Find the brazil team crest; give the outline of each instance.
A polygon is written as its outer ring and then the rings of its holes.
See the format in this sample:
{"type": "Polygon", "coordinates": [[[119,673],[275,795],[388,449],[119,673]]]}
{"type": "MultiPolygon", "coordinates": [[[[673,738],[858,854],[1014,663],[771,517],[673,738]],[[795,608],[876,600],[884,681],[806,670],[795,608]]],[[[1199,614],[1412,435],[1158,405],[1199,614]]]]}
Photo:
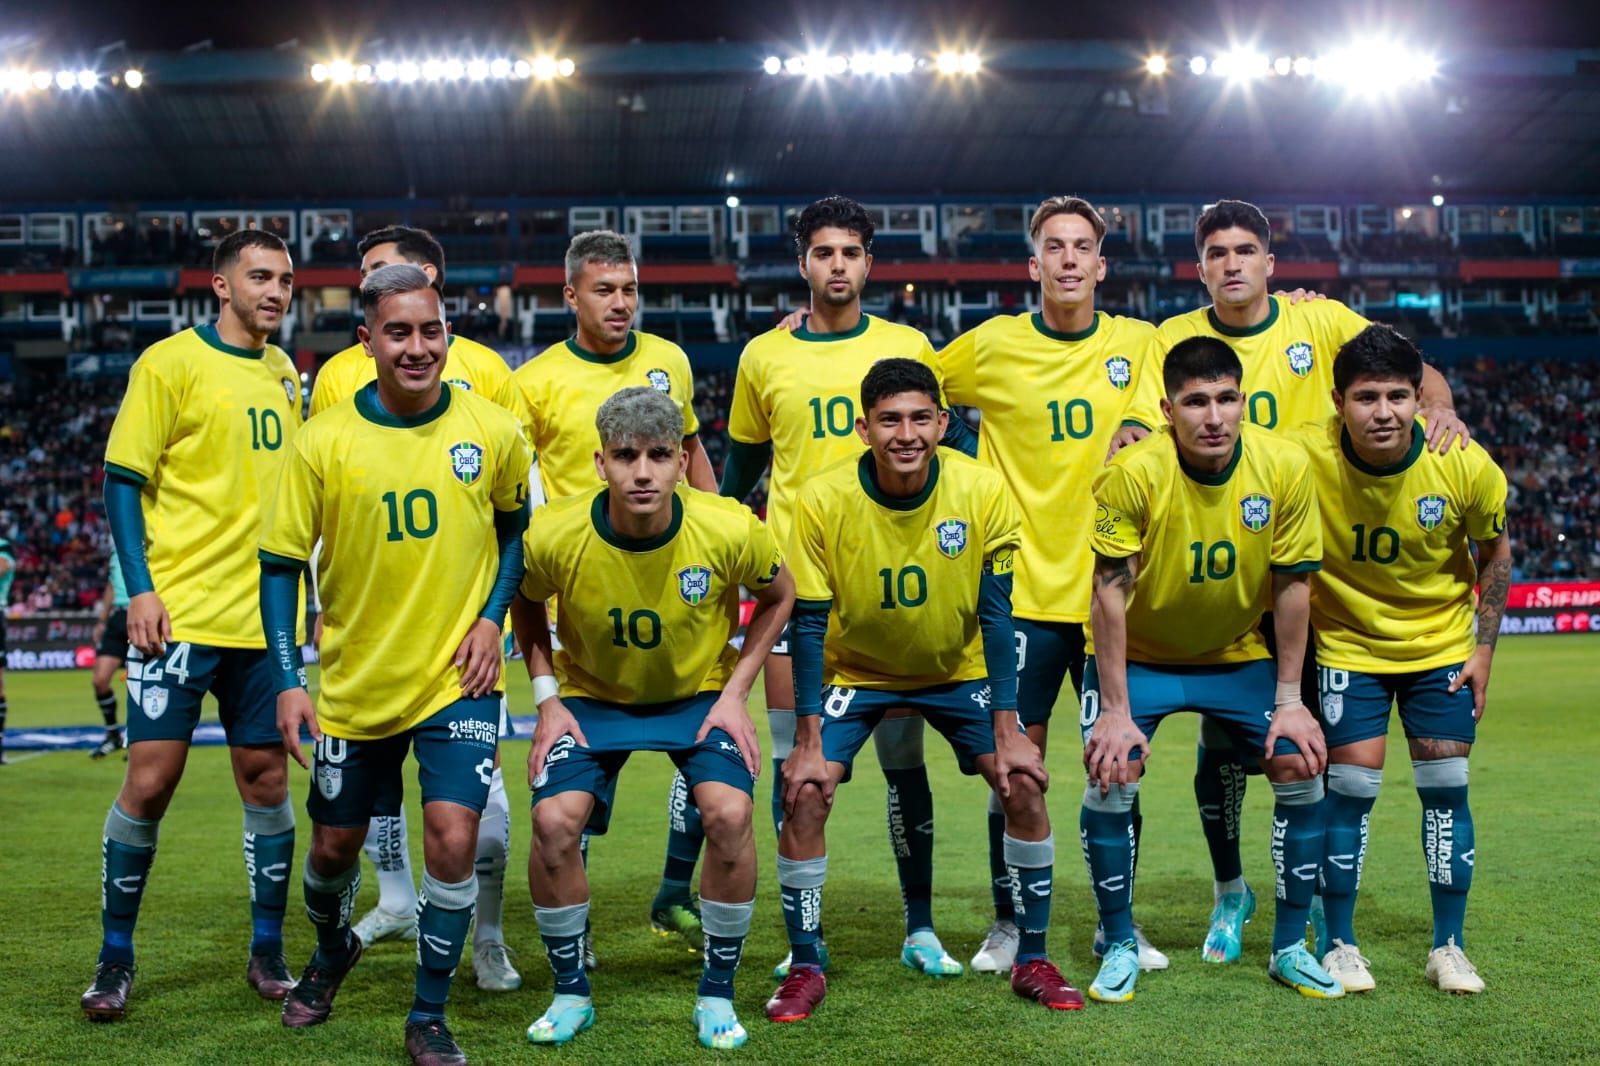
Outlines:
{"type": "Polygon", "coordinates": [[[958,518],[946,518],[935,527],[937,546],[940,552],[951,559],[957,558],[965,550],[968,540],[968,523],[958,518]]]}
{"type": "Polygon", "coordinates": [[[664,369],[654,368],[647,372],[646,377],[650,386],[665,394],[671,394],[671,383],[669,375],[664,369]]]}
{"type": "Polygon", "coordinates": [[[280,383],[284,390],[288,401],[291,406],[295,406],[297,399],[297,391],[296,382],[287,376],[280,379],[280,383]]]}
{"type": "Polygon", "coordinates": [[[1131,382],[1131,363],[1126,357],[1116,356],[1104,362],[1110,384],[1120,391],[1125,390],[1131,382]]]}
{"type": "Polygon", "coordinates": [[[483,461],[483,449],[473,442],[459,442],[449,449],[452,472],[457,479],[465,485],[471,485],[481,476],[483,461]]]}
{"type": "Polygon", "coordinates": [[[1252,532],[1261,532],[1272,520],[1272,499],[1260,493],[1253,493],[1240,500],[1240,511],[1242,524],[1252,532]]]}
{"type": "Polygon", "coordinates": [[[1303,378],[1309,375],[1314,366],[1314,351],[1310,343],[1302,341],[1297,341],[1284,350],[1291,370],[1297,376],[1303,378]]]}
{"type": "Polygon", "coordinates": [[[1448,504],[1447,498],[1437,494],[1428,494],[1416,499],[1416,521],[1423,530],[1430,532],[1439,526],[1445,520],[1448,504]]]}
{"type": "Polygon", "coordinates": [[[689,605],[696,606],[710,594],[712,571],[705,566],[694,564],[677,571],[678,590],[680,597],[689,605]]]}
{"type": "Polygon", "coordinates": [[[467,392],[473,392],[471,384],[466,380],[458,378],[446,379],[445,383],[454,388],[460,389],[467,392]]]}

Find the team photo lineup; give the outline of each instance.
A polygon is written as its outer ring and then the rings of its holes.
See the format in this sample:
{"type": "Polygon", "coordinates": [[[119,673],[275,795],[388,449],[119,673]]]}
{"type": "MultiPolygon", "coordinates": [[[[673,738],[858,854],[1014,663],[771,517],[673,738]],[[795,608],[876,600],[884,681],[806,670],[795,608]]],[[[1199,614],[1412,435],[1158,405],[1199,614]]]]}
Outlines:
{"type": "Polygon", "coordinates": [[[304,44],[267,30],[154,51],[121,40],[75,61],[46,22],[1,17],[0,295],[0,804],[6,811],[4,1061],[260,1063],[773,1062],[1580,1062],[1596,1054],[1593,857],[1600,753],[1600,193],[1579,112],[1600,104],[1588,27],[1528,8],[1526,36],[1479,0],[1382,13],[1335,5],[1307,27],[1250,0],[1212,0],[1213,27],[1178,3],[1087,4],[1066,30],[934,0],[894,24],[887,4],[827,23],[803,1],[786,45],[750,11],[615,11],[623,37],[588,9],[543,38],[502,10],[417,16],[414,24],[488,35],[410,42],[402,1],[338,14],[351,38],[304,44]]]}

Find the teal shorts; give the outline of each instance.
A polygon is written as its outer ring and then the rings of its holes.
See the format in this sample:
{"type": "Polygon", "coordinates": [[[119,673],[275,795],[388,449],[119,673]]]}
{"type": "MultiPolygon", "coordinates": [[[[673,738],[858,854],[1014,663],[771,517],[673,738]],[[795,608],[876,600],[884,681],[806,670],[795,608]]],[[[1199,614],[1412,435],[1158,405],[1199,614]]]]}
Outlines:
{"type": "Polygon", "coordinates": [[[276,695],[268,653],[262,649],[223,648],[187,642],[167,642],[165,655],[149,659],[135,647],[128,647],[126,664],[128,689],[127,726],[129,744],[147,740],[190,740],[201,715],[202,702],[208,691],[217,697],[221,721],[230,747],[279,745],[280,739],[276,723],[276,695]]]}
{"type": "Polygon", "coordinates": [[[1085,652],[1086,642],[1083,623],[1044,622],[1017,618],[1013,620],[1017,651],[1018,714],[1024,727],[1048,723],[1064,682],[1070,675],[1075,697],[1082,691],[1086,657],[1085,652]]]}
{"type": "Polygon", "coordinates": [[[1376,674],[1323,667],[1318,670],[1321,715],[1328,746],[1332,748],[1387,735],[1392,705],[1398,702],[1402,727],[1407,738],[1457,741],[1469,744],[1475,743],[1476,725],[1473,696],[1468,684],[1451,694],[1448,689],[1465,664],[1400,674],[1376,674]]]}
{"type": "Polygon", "coordinates": [[[890,709],[912,708],[946,737],[955,751],[962,774],[977,774],[976,758],[994,753],[994,734],[990,708],[990,690],[988,680],[973,680],[901,691],[891,691],[833,686],[824,688],[821,736],[825,760],[845,765],[844,781],[852,777],[853,760],[879,722],[890,709]]]}

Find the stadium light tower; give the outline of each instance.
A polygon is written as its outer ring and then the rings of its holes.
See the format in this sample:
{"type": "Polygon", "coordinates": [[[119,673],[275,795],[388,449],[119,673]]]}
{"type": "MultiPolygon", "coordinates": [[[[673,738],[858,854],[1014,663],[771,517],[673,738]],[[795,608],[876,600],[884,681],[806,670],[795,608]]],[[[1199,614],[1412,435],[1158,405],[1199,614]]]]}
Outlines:
{"type": "Polygon", "coordinates": [[[1145,68],[1150,75],[1159,77],[1165,74],[1168,68],[1168,62],[1166,56],[1159,54],[1153,54],[1146,59],[1145,68]]]}

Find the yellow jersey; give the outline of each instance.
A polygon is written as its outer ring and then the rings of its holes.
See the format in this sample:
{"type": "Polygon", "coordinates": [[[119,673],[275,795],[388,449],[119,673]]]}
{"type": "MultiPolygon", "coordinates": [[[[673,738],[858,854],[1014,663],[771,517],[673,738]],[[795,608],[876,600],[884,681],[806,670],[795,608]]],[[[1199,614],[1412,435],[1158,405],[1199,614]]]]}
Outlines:
{"type": "Polygon", "coordinates": [[[939,372],[938,361],[930,342],[917,329],[863,314],[856,328],[838,333],[814,333],[802,328],[791,331],[775,329],[751,339],[740,356],[727,428],[732,441],[749,444],[772,443],[773,455],[766,516],[780,544],[789,543],[789,521],[801,484],[821,469],[860,452],[862,445],[854,427],[862,380],[875,362],[892,356],[914,359],[939,372]]]}
{"type": "Polygon", "coordinates": [[[500,565],[493,513],[516,511],[525,504],[531,457],[515,417],[477,394],[446,385],[436,406],[421,415],[402,417],[386,413],[378,402],[374,384],[312,419],[294,440],[260,543],[261,556],[292,563],[306,560],[320,537],[317,575],[324,616],[318,721],[325,733],[345,739],[375,740],[408,730],[461,697],[461,669],[452,662],[460,644],[486,604],[500,565]]]}
{"type": "Polygon", "coordinates": [[[171,617],[174,641],[233,648],[265,648],[259,610],[260,569],[254,554],[261,535],[263,507],[273,497],[282,463],[301,425],[300,378],[288,356],[274,345],[255,351],[223,343],[214,325],[207,324],[181,332],[146,349],[131,369],[128,387],[109,436],[105,468],[141,482],[148,564],[153,584],[171,617]]]}
{"type": "Polygon", "coordinates": [[[683,414],[686,438],[700,429],[693,405],[694,382],[687,356],[678,345],[652,334],[633,331],[621,349],[612,355],[596,354],[578,345],[575,338],[551,346],[516,371],[513,378],[520,397],[524,426],[539,464],[539,475],[547,499],[590,493],[602,480],[595,467],[594,454],[600,448],[594,419],[601,404],[621,389],[648,384],[672,398],[683,414]]]}
{"type": "Polygon", "coordinates": [[[1111,437],[1119,427],[1155,327],[1147,322],[1097,312],[1093,324],[1079,333],[1051,330],[1038,312],[990,319],[952,341],[939,355],[947,401],[981,410],[978,459],[999,470],[1022,515],[1022,547],[1016,562],[1013,608],[1017,618],[1079,624],[1088,620],[1094,558],[1086,545],[1094,511],[1088,485],[1104,464],[1111,437]]]}
{"type": "Polygon", "coordinates": [[[1267,318],[1251,328],[1234,328],[1221,323],[1211,306],[1165,320],[1157,330],[1146,355],[1140,381],[1124,419],[1152,430],[1166,424],[1158,402],[1166,394],[1162,376],[1166,353],[1179,342],[1193,336],[1211,336],[1229,343],[1242,363],[1247,420],[1266,429],[1280,429],[1322,419],[1332,412],[1333,362],[1340,348],[1371,323],[1339,301],[1326,299],[1291,304],[1287,297],[1271,296],[1267,318]]]}
{"type": "Polygon", "coordinates": [[[1468,540],[1489,541],[1505,533],[1507,488],[1505,475],[1477,442],[1455,447],[1443,456],[1425,447],[1423,422],[1417,421],[1405,459],[1389,467],[1371,467],[1356,454],[1339,416],[1290,430],[1289,437],[1306,447],[1319,501],[1325,555],[1322,568],[1311,580],[1311,610],[1318,665],[1378,674],[1422,671],[1461,664],[1475,650],[1473,590],[1477,572],[1468,540]]]}
{"type": "Polygon", "coordinates": [[[927,484],[917,496],[902,500],[884,495],[877,486],[871,451],[861,452],[814,475],[799,492],[788,557],[798,600],[831,604],[824,653],[824,684],[846,687],[898,691],[988,677],[978,617],[980,579],[987,563],[995,574],[1010,573],[1021,537],[1019,516],[1002,479],[993,469],[944,448],[932,460],[927,484]]]}
{"type": "Polygon", "coordinates": [[[549,502],[536,509],[525,537],[526,572],[519,593],[534,603],[558,596],[556,671],[562,696],[588,697],[620,705],[657,704],[724,689],[739,655],[730,642],[739,627],[739,587],[766,588],[777,577],[783,560],[768,528],[743,504],[680,484],[671,500],[672,522],[662,535],[642,541],[617,535],[609,520],[609,487],[549,502]]]}
{"type": "Polygon", "coordinates": [[[1111,558],[1140,557],[1138,573],[1127,603],[1127,661],[1164,665],[1215,665],[1269,658],[1258,628],[1273,574],[1317,571],[1322,557],[1321,530],[1308,456],[1297,443],[1244,424],[1233,457],[1225,470],[1213,475],[1193,468],[1180,457],[1170,429],[1161,430],[1119,452],[1094,480],[1095,522],[1089,541],[1095,553],[1111,558]]]}
{"type": "MultiPolygon", "coordinates": [[[[501,356],[491,348],[468,338],[451,335],[448,340],[447,355],[441,378],[449,385],[479,394],[521,418],[520,400],[512,383],[511,371],[501,356]]],[[[319,370],[313,385],[309,412],[314,416],[353,396],[360,388],[376,380],[376,365],[361,344],[357,343],[329,358],[319,370]]]]}

